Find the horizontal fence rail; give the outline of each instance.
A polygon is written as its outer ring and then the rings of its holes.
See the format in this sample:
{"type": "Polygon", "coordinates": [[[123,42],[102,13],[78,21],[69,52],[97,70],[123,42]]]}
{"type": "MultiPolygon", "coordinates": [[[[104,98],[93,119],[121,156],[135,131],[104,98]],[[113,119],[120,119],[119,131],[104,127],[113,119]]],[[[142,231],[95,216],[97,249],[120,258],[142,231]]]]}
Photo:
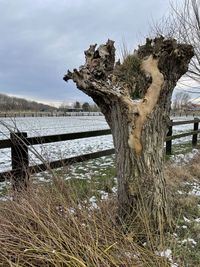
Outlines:
{"type": "MultiPolygon", "coordinates": [[[[56,142],[66,141],[84,138],[101,136],[103,135],[107,135],[111,134],[111,130],[109,129],[107,129],[105,130],[90,131],[84,132],[72,133],[56,135],[50,135],[38,137],[27,137],[25,141],[27,145],[33,145],[49,143],[56,142]]],[[[12,144],[12,140],[10,139],[6,139],[4,140],[0,140],[0,149],[6,148],[10,148],[12,144]]]]}
{"type": "MultiPolygon", "coordinates": [[[[40,164],[33,166],[29,166],[27,169],[27,173],[30,174],[40,173],[40,172],[52,169],[60,168],[65,166],[67,165],[71,165],[71,164],[85,161],[98,158],[101,157],[111,155],[115,153],[115,150],[113,149],[107,149],[109,150],[105,150],[97,152],[87,154],[73,157],[61,160],[54,161],[47,163],[40,164]]],[[[6,180],[6,179],[10,179],[10,177],[15,177],[16,175],[16,170],[10,170],[12,171],[4,172],[0,173],[0,182],[2,182],[6,180]]]]}
{"type": "MultiPolygon", "coordinates": [[[[29,166],[28,151],[28,147],[34,145],[50,143],[66,141],[85,138],[101,136],[106,135],[111,135],[111,129],[107,129],[101,130],[82,132],[62,134],[58,135],[52,135],[37,137],[27,137],[27,133],[10,133],[10,139],[0,140],[0,149],[11,148],[11,152],[12,170],[10,171],[0,173],[0,183],[11,178],[14,180],[14,187],[18,187],[18,180],[25,182],[29,175],[52,169],[58,168],[78,162],[82,162],[88,160],[98,158],[104,156],[110,155],[115,153],[115,149],[109,149],[92,153],[85,154],[69,158],[54,161],[50,162],[46,162],[33,166],[29,166]]],[[[196,118],[194,120],[180,121],[171,121],[169,125],[169,129],[166,138],[166,154],[172,154],[172,140],[173,140],[188,136],[192,136],[192,145],[195,146],[197,145],[197,137],[200,132],[198,128],[200,120],[196,118]],[[185,125],[188,124],[194,124],[193,131],[186,132],[179,134],[173,135],[173,126],[185,125]]]]}

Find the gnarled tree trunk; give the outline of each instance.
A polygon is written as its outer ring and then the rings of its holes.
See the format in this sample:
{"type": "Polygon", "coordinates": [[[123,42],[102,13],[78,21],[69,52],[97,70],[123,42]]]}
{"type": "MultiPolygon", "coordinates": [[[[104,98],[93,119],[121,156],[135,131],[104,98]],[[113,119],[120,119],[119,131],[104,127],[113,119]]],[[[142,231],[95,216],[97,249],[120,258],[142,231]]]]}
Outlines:
{"type": "Polygon", "coordinates": [[[115,63],[115,53],[114,42],[110,40],[105,44],[99,46],[96,50],[96,45],[91,46],[85,53],[86,59],[86,63],[77,70],[75,68],[73,72],[68,71],[64,78],[65,81],[72,79],[76,84],[78,88],[93,98],[93,99],[103,112],[112,132],[116,154],[118,186],[118,195],[119,217],[122,222],[127,222],[141,216],[141,210],[144,208],[149,215],[149,218],[153,225],[161,229],[163,222],[169,222],[170,218],[169,213],[165,180],[163,173],[163,166],[164,156],[163,152],[164,142],[168,126],[172,92],[179,78],[187,71],[189,62],[193,54],[193,50],[191,46],[183,44],[177,44],[176,40],[160,37],[153,40],[147,39],[145,45],[141,46],[132,55],[128,55],[122,64],[119,62],[115,63]]]}

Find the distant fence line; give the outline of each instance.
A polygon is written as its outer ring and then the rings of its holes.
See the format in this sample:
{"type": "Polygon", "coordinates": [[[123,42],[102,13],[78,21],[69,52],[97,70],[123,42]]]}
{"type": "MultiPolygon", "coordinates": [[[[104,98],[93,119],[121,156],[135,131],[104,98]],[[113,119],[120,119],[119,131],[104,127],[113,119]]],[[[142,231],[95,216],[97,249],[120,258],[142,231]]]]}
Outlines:
{"type": "Polygon", "coordinates": [[[81,116],[100,116],[104,115],[100,112],[85,112],[82,111],[78,112],[16,112],[12,113],[10,112],[4,113],[6,112],[0,112],[0,117],[3,118],[28,117],[58,117],[81,116]]]}
{"type": "MultiPolygon", "coordinates": [[[[29,146],[64,141],[107,135],[111,135],[111,129],[102,130],[83,132],[54,135],[35,137],[27,137],[27,133],[25,132],[10,133],[10,139],[0,140],[0,149],[11,148],[11,156],[12,170],[10,171],[0,173],[0,182],[2,182],[11,178],[12,178],[12,183],[14,183],[14,187],[17,187],[19,183],[26,181],[29,175],[52,169],[58,168],[78,162],[82,162],[87,160],[94,159],[104,156],[110,155],[115,153],[115,149],[109,149],[92,153],[77,156],[60,160],[53,161],[51,162],[47,162],[33,166],[29,166],[29,161],[28,152],[29,146]]],[[[172,154],[172,140],[173,140],[188,136],[192,136],[192,144],[194,148],[197,145],[199,129],[198,129],[200,120],[196,118],[194,120],[182,121],[171,121],[168,132],[166,138],[166,154],[168,155],[172,154]],[[179,134],[173,135],[173,126],[182,125],[186,124],[193,124],[193,131],[191,131],[179,134]]]]}
{"type": "MultiPolygon", "coordinates": [[[[0,114],[0,118],[27,117],[63,117],[68,116],[66,117],[73,116],[103,116],[103,114],[101,112],[97,111],[98,112],[86,111],[62,111],[54,112],[56,111],[47,112],[49,111],[29,112],[2,112],[1,110],[0,114]]],[[[183,117],[183,116],[187,117],[188,116],[192,116],[194,117],[200,115],[200,110],[180,110],[175,111],[171,111],[171,116],[178,116],[183,117]]]]}
{"type": "Polygon", "coordinates": [[[175,117],[187,117],[189,116],[196,117],[200,116],[200,110],[191,109],[189,110],[171,110],[170,115],[170,116],[175,117]]]}

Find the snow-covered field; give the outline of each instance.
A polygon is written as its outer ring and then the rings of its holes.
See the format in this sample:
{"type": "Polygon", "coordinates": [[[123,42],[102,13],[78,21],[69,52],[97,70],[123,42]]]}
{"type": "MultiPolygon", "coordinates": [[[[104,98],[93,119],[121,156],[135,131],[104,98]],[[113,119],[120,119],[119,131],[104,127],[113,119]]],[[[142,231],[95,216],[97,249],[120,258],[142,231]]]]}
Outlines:
{"type": "MultiPolygon", "coordinates": [[[[109,128],[103,116],[83,116],[79,117],[45,117],[37,118],[39,117],[23,118],[2,118],[0,121],[0,139],[5,139],[9,138],[9,132],[17,130],[27,132],[28,137],[48,135],[67,133],[105,129],[109,128]]],[[[37,156],[37,154],[41,155],[43,159],[53,160],[70,157],[72,156],[108,149],[113,147],[112,137],[110,136],[104,136],[75,140],[35,146],[30,150],[30,164],[33,165],[40,162],[37,156]]],[[[5,171],[11,169],[10,153],[10,149],[2,149],[0,152],[0,171],[5,171]]],[[[173,127],[173,134],[175,134],[194,129],[192,124],[190,125],[182,125],[173,127]]],[[[191,140],[191,136],[172,141],[174,143],[182,143],[191,140]]],[[[192,117],[177,117],[172,120],[189,120],[194,118],[192,117]]]]}
{"type": "MultiPolygon", "coordinates": [[[[44,117],[40,118],[36,117],[30,118],[17,118],[13,119],[9,118],[4,118],[0,120],[0,139],[5,139],[9,138],[10,131],[15,131],[17,130],[27,132],[28,137],[58,134],[78,132],[105,129],[109,128],[103,116],[83,116],[79,117],[75,116],[76,117],[44,117]]],[[[80,139],[62,142],[53,143],[49,144],[37,145],[30,149],[30,165],[38,164],[40,161],[38,158],[37,154],[41,155],[43,159],[53,160],[70,157],[80,154],[86,154],[84,153],[99,151],[104,149],[108,149],[113,147],[112,139],[111,135],[107,136],[104,136],[80,139]]],[[[0,171],[4,171],[11,168],[10,149],[2,149],[0,152],[0,171]]]]}

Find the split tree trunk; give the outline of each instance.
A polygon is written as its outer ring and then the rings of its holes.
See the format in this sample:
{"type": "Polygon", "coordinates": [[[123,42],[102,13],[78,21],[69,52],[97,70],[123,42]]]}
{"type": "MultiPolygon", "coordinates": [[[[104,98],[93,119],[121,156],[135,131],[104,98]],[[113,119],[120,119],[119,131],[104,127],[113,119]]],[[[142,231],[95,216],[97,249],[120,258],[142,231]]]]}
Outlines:
{"type": "Polygon", "coordinates": [[[141,212],[145,210],[152,225],[160,229],[162,228],[163,223],[170,223],[170,219],[166,188],[165,178],[163,174],[163,168],[164,156],[163,152],[164,142],[168,126],[172,92],[179,78],[187,71],[189,62],[193,54],[193,50],[191,46],[183,44],[177,44],[176,40],[160,37],[153,40],[147,39],[145,45],[139,47],[137,51],[132,55],[128,55],[122,64],[118,61],[115,65],[115,53],[114,42],[110,40],[104,45],[100,45],[96,50],[96,45],[91,46],[85,53],[86,59],[85,65],[72,72],[68,71],[64,78],[65,81],[72,79],[76,84],[78,88],[93,98],[102,111],[111,129],[116,153],[117,174],[118,182],[118,195],[119,219],[127,224],[131,220],[135,220],[141,216],[141,212]]]}

